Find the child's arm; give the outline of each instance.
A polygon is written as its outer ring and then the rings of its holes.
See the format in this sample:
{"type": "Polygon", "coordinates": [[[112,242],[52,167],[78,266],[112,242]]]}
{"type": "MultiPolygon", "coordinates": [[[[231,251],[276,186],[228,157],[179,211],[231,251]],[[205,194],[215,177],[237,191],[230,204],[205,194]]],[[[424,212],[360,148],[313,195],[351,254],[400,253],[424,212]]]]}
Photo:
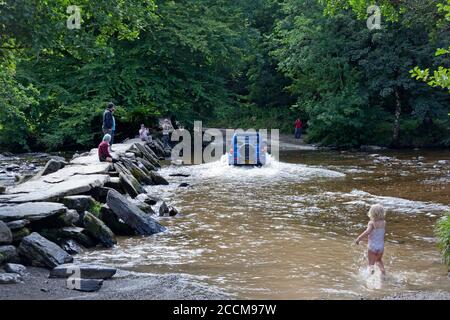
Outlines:
{"type": "Polygon", "coordinates": [[[355,244],[359,244],[361,240],[362,239],[368,236],[372,231],[374,227],[373,228],[373,223],[370,221],[367,228],[363,233],[358,236],[355,242],[357,243],[355,244]]]}

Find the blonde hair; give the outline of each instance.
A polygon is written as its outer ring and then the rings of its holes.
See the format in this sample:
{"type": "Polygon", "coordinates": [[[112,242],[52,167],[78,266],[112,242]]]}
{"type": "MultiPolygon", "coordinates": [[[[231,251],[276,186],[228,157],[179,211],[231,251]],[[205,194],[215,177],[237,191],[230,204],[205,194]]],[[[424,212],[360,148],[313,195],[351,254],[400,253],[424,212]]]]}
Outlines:
{"type": "Polygon", "coordinates": [[[386,212],[384,208],[381,204],[374,204],[376,205],[372,205],[368,213],[368,217],[373,221],[375,221],[384,220],[385,218],[386,212]]]}

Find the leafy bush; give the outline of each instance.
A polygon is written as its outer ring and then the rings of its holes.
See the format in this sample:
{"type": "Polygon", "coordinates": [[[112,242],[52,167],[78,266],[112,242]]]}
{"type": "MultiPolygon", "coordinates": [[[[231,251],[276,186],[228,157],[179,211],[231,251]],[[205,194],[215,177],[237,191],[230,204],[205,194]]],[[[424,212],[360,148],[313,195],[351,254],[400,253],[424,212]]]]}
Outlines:
{"type": "Polygon", "coordinates": [[[443,259],[445,264],[446,263],[449,267],[450,265],[450,213],[446,213],[438,222],[436,228],[436,233],[438,240],[439,247],[442,253],[443,259]]]}

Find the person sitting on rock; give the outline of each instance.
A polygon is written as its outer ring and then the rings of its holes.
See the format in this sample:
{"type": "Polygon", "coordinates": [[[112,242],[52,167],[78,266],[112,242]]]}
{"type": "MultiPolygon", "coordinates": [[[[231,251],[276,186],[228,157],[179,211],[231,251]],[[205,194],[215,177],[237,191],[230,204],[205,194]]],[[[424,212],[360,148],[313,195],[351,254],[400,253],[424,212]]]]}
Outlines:
{"type": "Polygon", "coordinates": [[[141,125],[141,129],[139,131],[139,136],[142,141],[150,142],[152,141],[152,137],[149,133],[149,129],[144,126],[146,125],[142,124],[141,125]]]}
{"type": "Polygon", "coordinates": [[[98,154],[100,162],[109,162],[113,163],[116,162],[111,155],[109,151],[109,144],[111,140],[111,135],[109,134],[105,134],[103,138],[103,141],[99,144],[98,149],[98,154]]]}

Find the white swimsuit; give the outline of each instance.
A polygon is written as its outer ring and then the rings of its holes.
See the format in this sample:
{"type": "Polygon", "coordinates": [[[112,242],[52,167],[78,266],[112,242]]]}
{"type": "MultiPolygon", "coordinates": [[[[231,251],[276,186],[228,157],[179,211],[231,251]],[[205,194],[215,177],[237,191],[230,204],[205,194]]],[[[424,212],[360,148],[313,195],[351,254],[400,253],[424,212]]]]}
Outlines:
{"type": "Polygon", "coordinates": [[[384,244],[385,228],[374,228],[368,237],[368,249],[373,252],[378,253],[380,253],[384,251],[384,244]]]}

